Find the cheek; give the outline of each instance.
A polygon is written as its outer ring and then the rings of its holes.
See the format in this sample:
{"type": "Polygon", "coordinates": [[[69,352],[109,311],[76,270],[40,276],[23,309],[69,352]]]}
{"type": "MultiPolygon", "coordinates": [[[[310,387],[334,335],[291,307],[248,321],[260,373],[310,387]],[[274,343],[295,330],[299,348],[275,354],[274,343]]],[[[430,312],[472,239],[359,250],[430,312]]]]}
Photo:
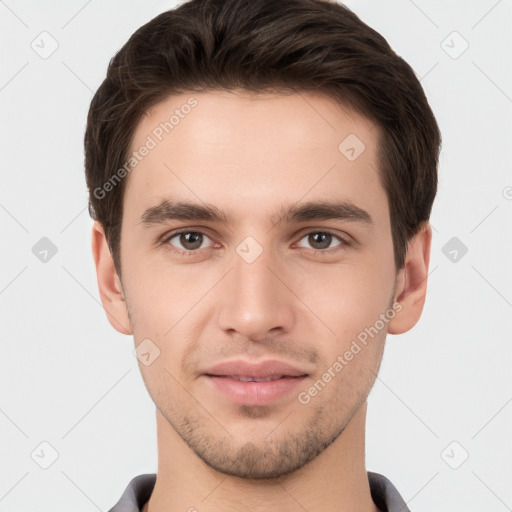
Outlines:
{"type": "Polygon", "coordinates": [[[173,326],[191,310],[200,298],[206,291],[201,291],[205,286],[204,280],[199,273],[192,274],[184,271],[182,266],[160,268],[153,264],[142,264],[138,265],[132,264],[132,266],[126,265],[127,282],[125,284],[127,294],[130,298],[130,307],[139,333],[149,337],[150,333],[158,337],[164,336],[173,326]]]}
{"type": "Polygon", "coordinates": [[[189,354],[202,349],[197,345],[204,336],[204,329],[212,310],[212,299],[215,304],[215,283],[219,280],[212,268],[192,271],[191,267],[177,266],[159,267],[155,265],[136,265],[132,261],[132,267],[126,266],[129,279],[125,284],[126,293],[129,300],[130,315],[133,319],[136,345],[149,338],[156,346],[159,356],[151,366],[139,365],[144,377],[153,383],[156,393],[168,384],[168,380],[174,377],[183,382],[189,377],[183,374],[182,363],[189,354]]]}
{"type": "Polygon", "coordinates": [[[362,263],[361,265],[320,267],[306,278],[297,279],[296,293],[310,308],[314,312],[316,317],[324,323],[326,336],[332,330],[339,339],[338,343],[347,343],[362,330],[374,324],[388,308],[393,288],[393,277],[391,273],[378,265],[370,265],[362,263]]]}

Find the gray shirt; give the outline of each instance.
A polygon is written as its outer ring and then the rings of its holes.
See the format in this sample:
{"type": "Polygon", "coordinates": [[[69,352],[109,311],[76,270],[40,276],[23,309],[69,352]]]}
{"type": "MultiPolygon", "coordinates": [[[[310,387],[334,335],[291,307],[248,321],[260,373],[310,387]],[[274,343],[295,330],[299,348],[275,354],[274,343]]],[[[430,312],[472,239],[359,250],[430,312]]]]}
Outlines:
{"type": "MultiPolygon", "coordinates": [[[[149,500],[156,481],[156,474],[142,474],[133,478],[117,503],[109,512],[140,512],[144,504],[149,500]]],[[[368,471],[368,476],[371,494],[373,500],[377,507],[383,512],[410,512],[410,510],[397,490],[390,480],[380,474],[368,471]]]]}

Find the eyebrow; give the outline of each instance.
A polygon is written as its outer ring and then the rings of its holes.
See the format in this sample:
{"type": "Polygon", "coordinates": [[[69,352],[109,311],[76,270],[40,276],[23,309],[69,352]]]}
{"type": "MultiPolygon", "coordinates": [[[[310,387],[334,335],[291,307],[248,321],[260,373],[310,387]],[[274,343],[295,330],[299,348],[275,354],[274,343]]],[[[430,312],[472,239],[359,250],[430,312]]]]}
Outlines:
{"type": "MultiPolygon", "coordinates": [[[[373,220],[369,213],[348,201],[316,201],[282,206],[275,214],[270,217],[272,224],[297,223],[315,220],[343,220],[359,222],[363,224],[372,225],[373,220]]],[[[206,221],[229,225],[234,223],[233,217],[214,206],[206,203],[202,204],[164,200],[161,204],[150,207],[142,213],[139,224],[147,227],[164,223],[169,220],[194,221],[206,221]]]]}

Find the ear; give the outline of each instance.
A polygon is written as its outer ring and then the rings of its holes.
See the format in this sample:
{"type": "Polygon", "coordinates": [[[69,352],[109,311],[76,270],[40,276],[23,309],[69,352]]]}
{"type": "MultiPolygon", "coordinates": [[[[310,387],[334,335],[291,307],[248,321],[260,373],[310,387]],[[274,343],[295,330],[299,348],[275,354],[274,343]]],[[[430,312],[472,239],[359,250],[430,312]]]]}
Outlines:
{"type": "Polygon", "coordinates": [[[388,332],[391,334],[401,334],[411,329],[418,321],[423,310],[426,295],[428,271],[430,255],[432,232],[429,222],[424,222],[421,226],[417,234],[409,240],[404,266],[399,272],[397,279],[397,283],[394,301],[400,303],[402,307],[396,315],[390,321],[388,325],[388,332]]]}
{"type": "Polygon", "coordinates": [[[117,273],[104,231],[102,225],[97,221],[95,221],[92,230],[92,252],[96,267],[97,281],[99,289],[101,301],[110,323],[120,333],[129,335],[133,334],[127,308],[121,281],[117,273]]]}

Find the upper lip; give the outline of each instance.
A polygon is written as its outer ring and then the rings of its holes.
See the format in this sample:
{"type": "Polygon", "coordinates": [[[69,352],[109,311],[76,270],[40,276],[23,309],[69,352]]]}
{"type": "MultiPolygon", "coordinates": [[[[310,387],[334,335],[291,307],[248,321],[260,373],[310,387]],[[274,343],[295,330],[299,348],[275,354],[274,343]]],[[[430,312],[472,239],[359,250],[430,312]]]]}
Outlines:
{"type": "Polygon", "coordinates": [[[256,363],[252,363],[238,359],[238,360],[225,361],[210,368],[204,372],[206,375],[219,376],[230,376],[262,378],[279,375],[284,376],[297,377],[307,375],[307,372],[282,361],[274,360],[268,360],[260,361],[256,363]]]}

